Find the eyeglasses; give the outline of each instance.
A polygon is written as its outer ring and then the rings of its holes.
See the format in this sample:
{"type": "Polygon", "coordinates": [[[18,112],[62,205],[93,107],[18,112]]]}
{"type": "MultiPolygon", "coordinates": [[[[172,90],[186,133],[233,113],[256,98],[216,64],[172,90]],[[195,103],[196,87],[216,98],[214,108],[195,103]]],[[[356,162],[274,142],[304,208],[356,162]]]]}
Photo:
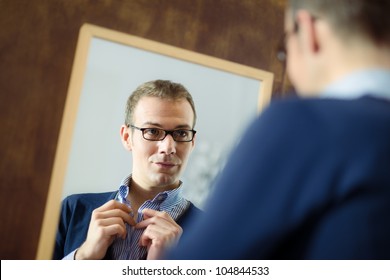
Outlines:
{"type": "Polygon", "coordinates": [[[178,129],[176,130],[167,130],[156,128],[140,128],[133,125],[127,125],[133,128],[141,131],[144,139],[150,141],[160,141],[164,140],[167,135],[170,134],[174,140],[174,141],[179,142],[188,142],[192,141],[197,131],[193,130],[178,129]]]}

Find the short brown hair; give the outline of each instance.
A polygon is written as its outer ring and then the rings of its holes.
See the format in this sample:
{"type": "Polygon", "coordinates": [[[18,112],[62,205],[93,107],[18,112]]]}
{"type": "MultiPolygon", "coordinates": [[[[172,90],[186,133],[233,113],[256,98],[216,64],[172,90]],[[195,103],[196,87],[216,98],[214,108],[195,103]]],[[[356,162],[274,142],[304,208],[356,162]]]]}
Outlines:
{"type": "Polygon", "coordinates": [[[196,112],[194,103],[193,99],[191,95],[188,91],[183,85],[167,80],[153,80],[145,83],[136,88],[136,89],[129,97],[127,101],[126,109],[125,114],[125,124],[128,125],[132,124],[133,120],[134,111],[139,101],[143,97],[158,97],[158,98],[171,100],[173,101],[181,99],[186,99],[189,103],[193,111],[194,116],[193,127],[195,127],[196,119],[196,112]]]}
{"type": "Polygon", "coordinates": [[[335,31],[339,33],[343,38],[347,38],[350,36],[356,36],[365,37],[371,40],[378,45],[390,46],[390,19],[389,15],[390,7],[390,0],[289,0],[287,6],[293,13],[300,9],[304,9],[310,12],[315,16],[326,19],[333,27],[335,31]]]}

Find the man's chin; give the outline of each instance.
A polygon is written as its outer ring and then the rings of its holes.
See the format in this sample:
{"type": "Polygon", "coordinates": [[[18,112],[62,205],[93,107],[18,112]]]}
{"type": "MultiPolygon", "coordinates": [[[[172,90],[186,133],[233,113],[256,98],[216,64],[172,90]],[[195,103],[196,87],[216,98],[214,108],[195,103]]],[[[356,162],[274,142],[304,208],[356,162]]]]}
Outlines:
{"type": "Polygon", "coordinates": [[[173,185],[177,185],[179,180],[178,180],[177,176],[170,175],[166,174],[160,174],[156,176],[154,181],[155,181],[156,186],[163,187],[171,186],[173,185]]]}

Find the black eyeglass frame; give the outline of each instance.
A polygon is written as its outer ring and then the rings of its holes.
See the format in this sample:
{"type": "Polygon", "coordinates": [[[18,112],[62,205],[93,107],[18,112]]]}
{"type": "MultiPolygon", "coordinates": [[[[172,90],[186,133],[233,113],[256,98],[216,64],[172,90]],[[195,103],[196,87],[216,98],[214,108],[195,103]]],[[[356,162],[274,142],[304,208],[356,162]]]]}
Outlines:
{"type": "Polygon", "coordinates": [[[154,127],[146,128],[141,128],[130,124],[126,126],[142,131],[142,134],[143,138],[148,141],[163,141],[169,133],[172,137],[175,142],[191,142],[195,136],[196,132],[195,130],[191,129],[182,129],[170,130],[166,130],[159,128],[152,128],[154,127]],[[145,137],[145,131],[150,129],[155,130],[162,131],[164,132],[164,136],[160,139],[150,139],[145,137]],[[173,134],[181,131],[184,131],[188,133],[190,132],[192,135],[191,139],[187,140],[177,140],[175,134],[173,134]]]}

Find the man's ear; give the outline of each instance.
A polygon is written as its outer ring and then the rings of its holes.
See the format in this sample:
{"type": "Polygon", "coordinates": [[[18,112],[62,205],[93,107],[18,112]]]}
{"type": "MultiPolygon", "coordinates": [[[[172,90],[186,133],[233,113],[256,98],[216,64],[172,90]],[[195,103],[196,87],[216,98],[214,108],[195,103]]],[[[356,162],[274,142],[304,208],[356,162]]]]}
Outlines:
{"type": "Polygon", "coordinates": [[[304,10],[300,10],[296,12],[296,14],[295,18],[298,25],[298,31],[301,41],[304,45],[307,51],[309,51],[312,53],[316,53],[318,52],[320,47],[318,37],[318,31],[316,27],[316,18],[311,15],[308,11],[304,10]]]}
{"type": "Polygon", "coordinates": [[[130,151],[132,150],[131,135],[131,130],[128,126],[124,125],[122,125],[120,129],[120,131],[121,141],[123,145],[126,150],[130,151]]]}

